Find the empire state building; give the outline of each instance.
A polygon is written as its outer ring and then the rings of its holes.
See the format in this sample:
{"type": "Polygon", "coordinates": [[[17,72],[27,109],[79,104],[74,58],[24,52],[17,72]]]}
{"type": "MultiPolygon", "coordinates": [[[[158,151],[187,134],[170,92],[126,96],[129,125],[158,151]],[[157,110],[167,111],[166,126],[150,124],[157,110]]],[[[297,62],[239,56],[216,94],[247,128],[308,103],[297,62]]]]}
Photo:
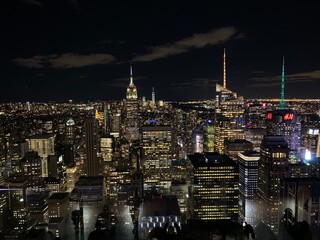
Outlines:
{"type": "Polygon", "coordinates": [[[125,106],[126,113],[125,124],[125,135],[127,139],[127,140],[131,141],[139,139],[138,115],[138,98],[137,89],[133,82],[132,70],[132,66],[130,66],[130,83],[128,87],[127,88],[125,106]]]}

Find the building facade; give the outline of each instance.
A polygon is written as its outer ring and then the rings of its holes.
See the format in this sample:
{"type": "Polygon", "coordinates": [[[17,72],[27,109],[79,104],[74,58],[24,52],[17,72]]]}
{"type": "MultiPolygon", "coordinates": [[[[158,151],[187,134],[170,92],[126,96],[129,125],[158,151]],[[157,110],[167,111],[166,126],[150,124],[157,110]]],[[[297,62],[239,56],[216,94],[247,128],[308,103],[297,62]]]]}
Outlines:
{"type": "Polygon", "coordinates": [[[217,153],[206,153],[202,154],[196,153],[188,156],[193,166],[193,186],[190,193],[191,201],[191,214],[193,219],[208,220],[218,220],[225,219],[238,220],[239,188],[239,171],[237,163],[225,155],[221,155],[217,153]]]}

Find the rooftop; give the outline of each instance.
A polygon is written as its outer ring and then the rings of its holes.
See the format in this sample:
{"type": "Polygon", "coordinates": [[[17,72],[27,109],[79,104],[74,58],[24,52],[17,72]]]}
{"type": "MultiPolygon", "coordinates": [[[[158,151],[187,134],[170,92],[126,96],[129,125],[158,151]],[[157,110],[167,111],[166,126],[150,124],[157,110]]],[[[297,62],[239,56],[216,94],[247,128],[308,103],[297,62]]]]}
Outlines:
{"type": "Polygon", "coordinates": [[[180,216],[180,209],[179,209],[177,197],[174,195],[157,195],[143,202],[141,207],[142,211],[141,212],[141,216],[172,216],[170,215],[176,216],[180,216]]]}
{"type": "Polygon", "coordinates": [[[67,192],[64,192],[60,193],[53,193],[48,199],[48,201],[52,201],[59,200],[68,199],[69,195],[69,193],[67,192]]]}
{"type": "Polygon", "coordinates": [[[200,167],[219,166],[223,165],[224,166],[237,166],[237,163],[230,158],[226,155],[222,155],[216,152],[206,152],[202,154],[200,153],[196,153],[192,155],[188,155],[188,156],[191,161],[192,165],[196,168],[200,167]]]}

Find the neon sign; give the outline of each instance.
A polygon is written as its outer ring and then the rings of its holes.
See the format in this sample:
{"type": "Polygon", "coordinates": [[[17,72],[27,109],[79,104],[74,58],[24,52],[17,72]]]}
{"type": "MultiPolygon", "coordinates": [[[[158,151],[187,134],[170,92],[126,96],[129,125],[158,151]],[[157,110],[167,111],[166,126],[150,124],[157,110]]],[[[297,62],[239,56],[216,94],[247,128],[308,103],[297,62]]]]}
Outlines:
{"type": "Polygon", "coordinates": [[[294,114],[292,113],[287,113],[283,115],[283,119],[286,120],[293,120],[294,116],[294,114]]]}
{"type": "Polygon", "coordinates": [[[267,113],[267,119],[272,119],[272,113],[267,113]]]}

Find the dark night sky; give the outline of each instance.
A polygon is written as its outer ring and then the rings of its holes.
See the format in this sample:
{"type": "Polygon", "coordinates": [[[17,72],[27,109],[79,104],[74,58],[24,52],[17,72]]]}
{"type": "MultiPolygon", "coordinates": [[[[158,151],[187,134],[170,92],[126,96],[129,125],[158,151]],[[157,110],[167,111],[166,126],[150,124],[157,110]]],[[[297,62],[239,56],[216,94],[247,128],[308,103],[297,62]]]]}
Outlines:
{"type": "Polygon", "coordinates": [[[129,64],[133,62],[134,80],[139,95],[150,99],[152,86],[155,86],[157,99],[169,100],[212,99],[215,93],[215,82],[222,83],[223,47],[227,49],[227,87],[247,98],[267,98],[280,96],[280,82],[282,55],[286,60],[286,98],[320,98],[320,34],[319,29],[320,17],[318,4],[296,3],[289,1],[282,3],[272,3],[268,1],[246,1],[249,3],[225,3],[228,1],[161,1],[77,0],[9,0],[0,11],[1,29],[0,76],[1,84],[0,101],[31,101],[100,100],[123,99],[129,82],[129,64]]]}

